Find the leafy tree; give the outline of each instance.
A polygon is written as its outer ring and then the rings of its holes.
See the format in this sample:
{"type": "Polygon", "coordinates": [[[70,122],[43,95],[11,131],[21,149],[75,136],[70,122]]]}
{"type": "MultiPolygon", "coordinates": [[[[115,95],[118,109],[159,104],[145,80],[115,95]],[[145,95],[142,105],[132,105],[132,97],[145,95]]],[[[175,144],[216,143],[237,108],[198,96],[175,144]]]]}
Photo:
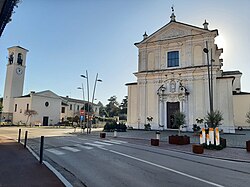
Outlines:
{"type": "Polygon", "coordinates": [[[120,110],[120,114],[127,114],[128,99],[128,96],[124,96],[126,97],[122,100],[122,102],[119,106],[120,110]]]}
{"type": "Polygon", "coordinates": [[[174,124],[177,128],[178,126],[179,131],[178,129],[178,134],[180,137],[180,130],[181,126],[185,124],[185,114],[182,112],[178,111],[174,113],[174,124]]]}
{"type": "Polygon", "coordinates": [[[246,119],[247,117],[246,122],[249,123],[250,123],[250,112],[249,110],[246,114],[246,119]]]}
{"type": "Polygon", "coordinates": [[[33,116],[39,114],[34,110],[27,110],[24,112],[24,116],[25,114],[27,116],[26,125],[27,125],[31,118],[33,116]]]}
{"type": "Polygon", "coordinates": [[[1,103],[0,104],[0,114],[2,111],[3,107],[1,103]]]}
{"type": "Polygon", "coordinates": [[[219,126],[220,124],[221,126],[220,122],[223,120],[223,116],[222,114],[219,110],[215,110],[215,111],[208,112],[205,118],[205,120],[210,128],[215,128],[219,126]]]}
{"type": "Polygon", "coordinates": [[[119,114],[119,103],[117,101],[117,97],[115,96],[113,96],[108,99],[109,102],[106,106],[106,112],[107,112],[109,117],[111,117],[118,116],[119,114]]]}

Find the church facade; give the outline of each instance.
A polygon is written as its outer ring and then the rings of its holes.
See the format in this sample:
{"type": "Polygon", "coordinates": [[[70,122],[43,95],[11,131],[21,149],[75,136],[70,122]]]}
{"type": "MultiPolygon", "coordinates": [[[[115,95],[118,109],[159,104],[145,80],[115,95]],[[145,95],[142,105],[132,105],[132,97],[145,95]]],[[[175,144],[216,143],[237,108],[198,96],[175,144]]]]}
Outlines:
{"type": "Polygon", "coordinates": [[[144,129],[144,124],[150,123],[152,129],[170,129],[175,128],[173,122],[174,112],[179,111],[184,113],[186,117],[184,131],[192,131],[193,124],[197,124],[196,119],[204,119],[212,104],[213,110],[219,110],[223,115],[222,125],[220,127],[225,132],[234,133],[236,128],[235,119],[238,119],[237,123],[242,125],[246,124],[245,119],[245,114],[250,108],[250,93],[242,94],[240,81],[242,74],[240,71],[222,71],[223,61],[219,56],[223,53],[223,49],[219,49],[215,43],[215,39],[218,35],[218,30],[209,30],[206,20],[202,28],[179,22],[175,18],[174,11],[172,13],[170,22],[149,36],[145,33],[142,41],[134,44],[138,49],[138,71],[134,73],[138,82],[125,84],[128,86],[128,119],[127,124],[133,128],[144,129]],[[246,96],[244,105],[245,111],[239,110],[239,100],[242,100],[241,94],[246,96]]]}
{"type": "MultiPolygon", "coordinates": [[[[0,114],[0,120],[2,121],[7,120],[11,122],[16,125],[20,124],[39,125],[45,125],[43,126],[53,125],[65,121],[70,117],[71,118],[77,116],[85,116],[82,110],[87,102],[82,100],[59,96],[53,92],[49,90],[38,92],[31,91],[28,95],[23,95],[24,80],[25,76],[26,62],[26,57],[28,50],[23,48],[19,46],[9,47],[8,50],[9,55],[7,67],[4,92],[3,101],[3,110],[0,114]],[[36,114],[29,117],[25,113],[25,111],[35,111],[36,114]]],[[[99,105],[93,104],[94,115],[99,115],[99,105]]]]}

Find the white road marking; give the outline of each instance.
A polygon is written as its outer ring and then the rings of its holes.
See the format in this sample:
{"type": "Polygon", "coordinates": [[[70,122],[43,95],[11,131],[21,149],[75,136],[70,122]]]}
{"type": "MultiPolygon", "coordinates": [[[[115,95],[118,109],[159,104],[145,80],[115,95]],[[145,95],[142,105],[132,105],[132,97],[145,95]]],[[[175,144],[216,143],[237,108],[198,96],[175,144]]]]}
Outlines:
{"type": "Polygon", "coordinates": [[[128,143],[129,142],[118,140],[109,140],[112,142],[124,143],[128,143]]]}
{"type": "Polygon", "coordinates": [[[66,140],[69,142],[80,144],[83,142],[71,140],[66,140]]]}
{"type": "Polygon", "coordinates": [[[224,186],[208,181],[191,175],[175,170],[161,165],[157,164],[144,160],[143,160],[139,158],[134,157],[126,154],[111,150],[107,150],[109,151],[116,154],[121,155],[125,157],[139,161],[150,165],[156,166],[156,167],[170,171],[184,176],[187,177],[203,182],[208,184],[211,185],[219,187],[224,187],[224,186]]]}
{"type": "Polygon", "coordinates": [[[100,141],[96,141],[93,143],[95,143],[103,145],[113,145],[113,144],[101,142],[100,141]]]}
{"type": "Polygon", "coordinates": [[[61,151],[54,149],[45,149],[45,150],[57,155],[64,155],[65,153],[61,151]]]}
{"type": "Polygon", "coordinates": [[[81,145],[82,144],[75,144],[76,147],[82,148],[90,150],[94,148],[93,147],[81,145]]]}
{"type": "Polygon", "coordinates": [[[98,147],[98,148],[103,150],[107,151],[109,150],[103,147],[98,147]]]}
{"type": "Polygon", "coordinates": [[[103,145],[91,143],[83,143],[86,145],[90,145],[96,147],[103,147],[103,145]]]}
{"type": "Polygon", "coordinates": [[[116,142],[108,140],[101,140],[108,143],[118,144],[122,144],[120,142],[116,142]]]}
{"type": "Polygon", "coordinates": [[[60,147],[63,149],[68,150],[74,152],[79,152],[81,150],[70,147],[64,146],[66,147],[60,147]]]}

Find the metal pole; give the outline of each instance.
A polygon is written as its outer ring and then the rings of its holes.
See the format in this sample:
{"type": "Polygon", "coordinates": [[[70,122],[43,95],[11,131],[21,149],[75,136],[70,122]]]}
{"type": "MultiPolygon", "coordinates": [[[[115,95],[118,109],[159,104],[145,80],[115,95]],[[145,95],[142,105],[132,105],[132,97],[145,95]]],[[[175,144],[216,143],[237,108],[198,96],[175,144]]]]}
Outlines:
{"type": "MultiPolygon", "coordinates": [[[[82,129],[83,129],[83,125],[85,121],[85,115],[86,117],[85,112],[85,104],[84,100],[85,102],[84,89],[83,84],[82,82],[82,86],[83,98],[83,111],[84,111],[82,125],[82,129]]],[[[82,131],[83,131],[84,130],[82,130],[82,131]]]]}
{"type": "MultiPolygon", "coordinates": [[[[93,92],[91,104],[92,106],[92,110],[93,108],[94,102],[93,104],[94,100],[94,97],[95,93],[96,85],[98,78],[98,72],[96,75],[96,79],[95,80],[93,92]]],[[[90,133],[91,131],[91,122],[90,124],[90,133]]]]}
{"type": "Polygon", "coordinates": [[[41,136],[40,149],[40,164],[44,163],[43,162],[43,155],[44,141],[44,136],[41,136]]]}
{"type": "Polygon", "coordinates": [[[25,137],[24,144],[24,148],[26,148],[27,143],[27,139],[28,131],[25,131],[25,137]]]}
{"type": "Polygon", "coordinates": [[[21,129],[19,129],[18,142],[19,143],[20,143],[21,135],[21,129]]]}
{"type": "Polygon", "coordinates": [[[211,49],[211,80],[210,78],[211,82],[211,107],[210,105],[211,108],[212,113],[213,111],[213,64],[212,51],[212,47],[211,49]]]}
{"type": "Polygon", "coordinates": [[[206,40],[206,45],[207,53],[206,51],[207,57],[207,62],[208,76],[208,82],[209,96],[210,110],[210,114],[212,112],[211,97],[211,87],[210,82],[211,84],[210,79],[210,75],[209,60],[208,47],[208,43],[206,40]]]}
{"type": "Polygon", "coordinates": [[[87,119],[87,135],[89,132],[89,126],[88,128],[89,124],[89,112],[90,108],[89,99],[89,86],[88,73],[86,69],[86,74],[87,84],[87,88],[88,102],[88,109],[87,114],[88,118],[87,119]]]}

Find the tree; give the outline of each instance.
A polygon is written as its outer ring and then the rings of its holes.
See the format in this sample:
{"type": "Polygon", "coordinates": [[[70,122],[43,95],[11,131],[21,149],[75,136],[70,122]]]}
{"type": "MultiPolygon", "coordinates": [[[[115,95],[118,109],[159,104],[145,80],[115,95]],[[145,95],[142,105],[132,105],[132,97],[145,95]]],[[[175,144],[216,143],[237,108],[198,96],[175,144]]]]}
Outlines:
{"type": "Polygon", "coordinates": [[[25,114],[27,116],[26,125],[26,127],[29,121],[30,121],[31,117],[38,114],[35,110],[27,110],[24,112],[24,116],[25,114]]]}
{"type": "Polygon", "coordinates": [[[185,114],[182,112],[178,111],[174,113],[174,124],[177,128],[178,126],[178,134],[180,137],[180,130],[181,126],[185,124],[185,114]]]}
{"type": "Polygon", "coordinates": [[[119,104],[116,99],[118,98],[115,96],[111,96],[113,97],[109,97],[111,98],[107,100],[110,102],[106,105],[106,112],[108,113],[109,117],[111,117],[118,116],[119,114],[119,104]]]}
{"type": "Polygon", "coordinates": [[[246,119],[247,117],[246,122],[249,123],[250,123],[250,112],[249,110],[246,114],[246,119]]]}
{"type": "Polygon", "coordinates": [[[122,100],[122,102],[119,106],[120,110],[120,114],[127,114],[128,99],[128,96],[124,96],[126,97],[122,100]]]}
{"type": "Polygon", "coordinates": [[[215,111],[208,112],[205,118],[205,120],[210,128],[215,128],[219,126],[220,124],[221,126],[220,122],[223,120],[223,116],[222,114],[219,110],[215,110],[215,111]]]}

